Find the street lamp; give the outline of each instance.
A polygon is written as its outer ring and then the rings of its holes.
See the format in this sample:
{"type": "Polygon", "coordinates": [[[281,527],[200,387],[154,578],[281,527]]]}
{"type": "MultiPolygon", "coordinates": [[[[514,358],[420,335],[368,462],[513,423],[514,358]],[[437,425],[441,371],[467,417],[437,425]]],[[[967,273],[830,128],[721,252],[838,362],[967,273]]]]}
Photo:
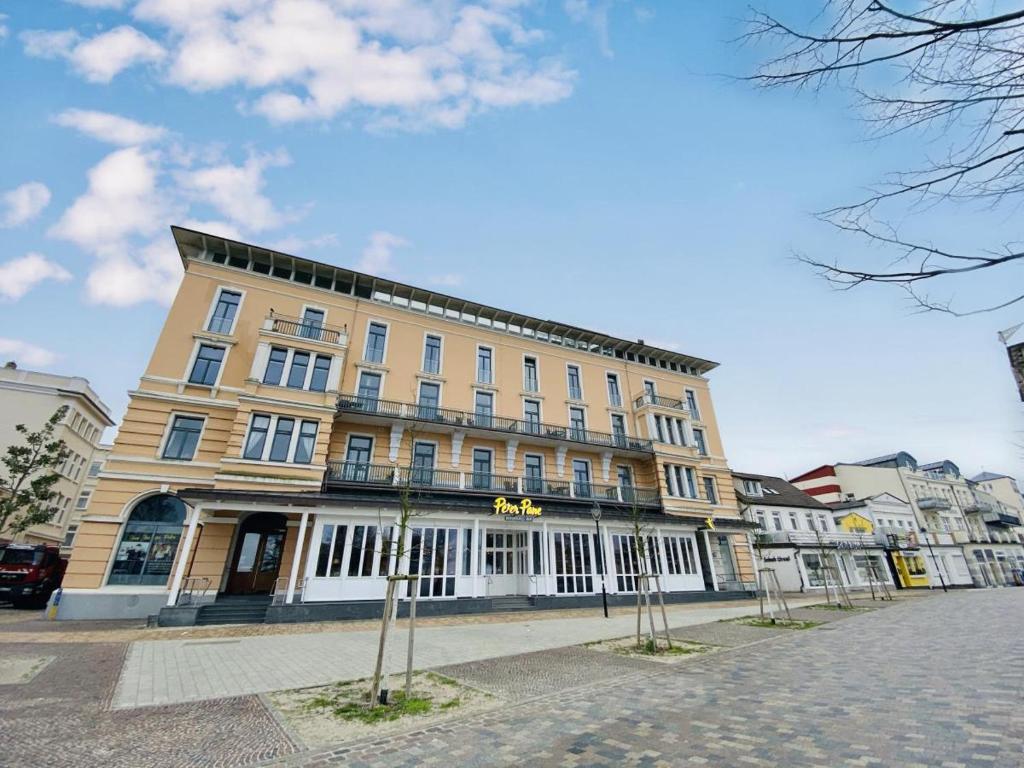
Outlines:
{"type": "Polygon", "coordinates": [[[932,543],[925,526],[921,526],[920,531],[925,537],[930,554],[937,573],[939,577],[942,588],[944,592],[948,592],[947,586],[941,570],[935,557],[932,543]]]}
{"type": "Polygon", "coordinates": [[[600,521],[602,514],[602,510],[599,504],[596,502],[592,505],[591,514],[595,522],[595,526],[597,535],[597,544],[600,550],[599,571],[601,582],[602,601],[603,605],[604,617],[608,619],[608,611],[607,596],[605,582],[605,555],[600,528],[600,521]]]}

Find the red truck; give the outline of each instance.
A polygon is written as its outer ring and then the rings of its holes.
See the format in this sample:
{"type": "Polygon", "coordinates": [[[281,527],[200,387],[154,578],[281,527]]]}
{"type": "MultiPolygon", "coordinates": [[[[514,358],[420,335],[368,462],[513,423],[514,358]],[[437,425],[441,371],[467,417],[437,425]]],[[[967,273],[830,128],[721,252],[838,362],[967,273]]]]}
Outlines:
{"type": "Polygon", "coordinates": [[[66,568],[66,561],[60,558],[59,549],[53,545],[0,544],[0,602],[9,601],[17,608],[26,607],[41,607],[45,605],[53,591],[59,587],[66,568]]]}

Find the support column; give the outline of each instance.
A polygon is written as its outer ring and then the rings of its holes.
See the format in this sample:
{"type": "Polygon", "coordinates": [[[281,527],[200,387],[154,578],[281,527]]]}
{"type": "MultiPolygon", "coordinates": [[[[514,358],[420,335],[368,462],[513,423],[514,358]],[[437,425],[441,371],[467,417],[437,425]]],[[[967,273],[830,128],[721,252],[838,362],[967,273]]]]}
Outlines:
{"type": "Polygon", "coordinates": [[[703,529],[702,531],[705,543],[705,548],[708,558],[708,564],[712,582],[713,591],[718,591],[718,585],[717,574],[715,568],[715,563],[714,556],[707,529],[703,529]]]}
{"type": "Polygon", "coordinates": [[[473,524],[473,540],[470,555],[470,566],[473,586],[472,591],[472,597],[479,597],[479,556],[482,544],[480,523],[479,519],[474,519],[473,524]]]}
{"type": "Polygon", "coordinates": [[[184,543],[179,554],[169,595],[167,605],[174,606],[178,597],[186,566],[189,560],[202,505],[198,504],[193,508],[189,521],[184,543]]]}
{"type": "Polygon", "coordinates": [[[286,604],[293,603],[300,564],[299,565],[302,554],[308,521],[309,511],[304,509],[301,516],[299,527],[288,584],[286,599],[286,604]]]}

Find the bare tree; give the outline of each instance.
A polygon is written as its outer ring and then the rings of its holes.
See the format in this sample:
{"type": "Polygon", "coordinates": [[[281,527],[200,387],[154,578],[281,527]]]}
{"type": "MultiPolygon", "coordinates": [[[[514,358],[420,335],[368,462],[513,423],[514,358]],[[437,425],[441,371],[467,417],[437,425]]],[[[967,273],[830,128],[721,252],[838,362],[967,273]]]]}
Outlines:
{"type": "MultiPolygon", "coordinates": [[[[899,286],[919,311],[940,311],[959,316],[989,312],[1024,302],[1012,276],[1014,263],[1024,258],[1024,246],[1017,242],[978,243],[967,249],[901,233],[895,223],[913,221],[915,215],[970,201],[992,209],[1018,204],[1024,192],[1024,2],[1001,2],[1001,14],[992,10],[996,4],[965,0],[885,0],[821,0],[821,12],[805,23],[790,24],[770,13],[754,11],[742,40],[778,47],[772,57],[747,79],[765,87],[789,87],[819,91],[833,86],[853,91],[875,137],[882,139],[916,128],[943,146],[940,154],[915,168],[897,170],[861,199],[817,213],[818,218],[877,247],[892,258],[884,268],[839,259],[801,255],[797,257],[823,275],[835,288],[848,289],[872,282],[899,286]],[[928,288],[945,286],[982,271],[991,277],[996,295],[970,307],[955,307],[946,287],[939,298],[928,294],[928,288]],[[871,86],[861,86],[870,76],[871,86]]],[[[791,4],[796,13],[807,13],[805,4],[791,4]]]]}

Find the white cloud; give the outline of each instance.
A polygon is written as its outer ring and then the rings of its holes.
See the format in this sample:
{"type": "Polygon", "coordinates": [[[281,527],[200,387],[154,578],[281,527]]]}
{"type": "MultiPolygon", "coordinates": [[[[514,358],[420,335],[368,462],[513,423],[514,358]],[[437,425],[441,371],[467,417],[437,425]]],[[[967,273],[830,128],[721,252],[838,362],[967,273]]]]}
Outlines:
{"type": "Polygon", "coordinates": [[[5,361],[12,360],[23,366],[44,368],[53,364],[59,358],[54,352],[21,340],[0,337],[0,357],[5,361]]]}
{"type": "Polygon", "coordinates": [[[385,231],[376,231],[370,234],[370,241],[364,249],[355,269],[359,271],[382,277],[393,276],[397,270],[393,260],[393,253],[396,248],[408,246],[409,244],[404,238],[385,231]]]}
{"type": "Polygon", "coordinates": [[[6,14],[0,14],[0,41],[1,41],[7,38],[9,34],[9,30],[6,24],[8,17],[6,14]]]}
{"type": "Polygon", "coordinates": [[[599,47],[603,56],[610,58],[614,55],[610,45],[609,22],[609,16],[612,0],[565,0],[564,8],[571,21],[589,26],[597,36],[599,47]]]}
{"type": "Polygon", "coordinates": [[[50,190],[40,182],[29,182],[19,186],[0,195],[0,228],[11,228],[27,222],[38,216],[49,203],[51,198],[50,190]]]}
{"type": "MultiPolygon", "coordinates": [[[[87,39],[74,30],[25,32],[22,36],[27,54],[68,60],[86,79],[106,83],[126,68],[141,63],[160,64],[161,79],[196,92],[241,87],[249,93],[241,108],[280,123],[304,120],[328,120],[354,110],[373,128],[460,127],[473,115],[490,109],[546,104],[569,97],[577,74],[541,48],[548,36],[527,22],[527,3],[514,0],[287,0],[140,0],[130,12],[155,38],[127,24],[87,39]]],[[[78,0],[87,4],[112,6],[116,0],[78,0]]]]}
{"type": "Polygon", "coordinates": [[[143,123],[112,113],[72,108],[64,111],[54,117],[53,122],[64,127],[72,128],[100,141],[120,146],[133,146],[157,142],[166,135],[166,129],[161,126],[143,123]]]}
{"type": "Polygon", "coordinates": [[[291,254],[297,254],[304,251],[338,244],[338,238],[336,234],[331,233],[312,238],[303,238],[296,236],[288,236],[269,243],[267,247],[273,250],[291,254]]]}
{"type": "Polygon", "coordinates": [[[280,151],[274,153],[252,153],[242,165],[224,163],[200,169],[191,169],[177,173],[178,184],[196,199],[209,204],[233,222],[251,231],[257,232],[278,227],[295,216],[279,211],[262,192],[265,182],[263,175],[268,168],[288,165],[291,161],[286,152],[280,151]]]}
{"type": "Polygon", "coordinates": [[[118,10],[124,8],[128,0],[65,0],[65,2],[69,2],[73,4],[89,8],[98,9],[113,9],[118,10]]]}
{"type": "Polygon", "coordinates": [[[153,241],[137,252],[137,257],[120,254],[102,256],[86,280],[87,298],[93,303],[124,307],[151,300],[167,305],[172,302],[183,275],[179,254],[172,240],[168,237],[153,241]]]}
{"type": "Polygon", "coordinates": [[[22,257],[13,259],[0,265],[0,297],[12,300],[18,300],[39,283],[48,279],[63,282],[71,280],[72,276],[66,269],[39,253],[31,252],[22,257]]]}
{"type": "Polygon", "coordinates": [[[160,44],[133,27],[123,25],[89,38],[84,38],[74,30],[45,31],[35,30],[25,31],[21,36],[27,55],[54,60],[60,58],[69,61],[77,72],[90,82],[108,83],[119,73],[137,64],[156,63],[164,59],[166,52],[160,44]]]}

